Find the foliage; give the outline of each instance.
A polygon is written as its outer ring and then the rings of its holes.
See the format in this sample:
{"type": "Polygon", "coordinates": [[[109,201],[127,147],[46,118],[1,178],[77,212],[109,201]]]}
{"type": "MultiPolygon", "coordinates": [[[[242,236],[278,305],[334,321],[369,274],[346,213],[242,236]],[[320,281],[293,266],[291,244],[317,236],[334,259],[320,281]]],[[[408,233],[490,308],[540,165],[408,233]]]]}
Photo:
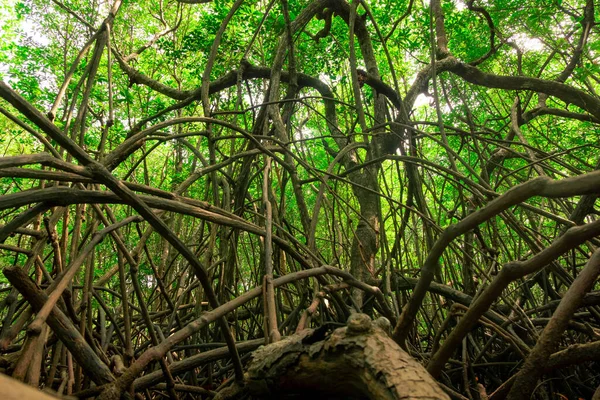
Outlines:
{"type": "MultiPolygon", "coordinates": [[[[600,124],[600,45],[597,4],[585,0],[404,1],[350,2],[342,0],[236,2],[223,0],[199,4],[163,0],[108,2],[22,0],[0,5],[0,77],[39,112],[55,114],[52,123],[62,134],[22,113],[25,109],[2,88],[0,131],[0,210],[3,266],[20,265],[44,289],[85,254],[70,284],[67,309],[79,330],[98,336],[97,354],[122,356],[128,368],[150,342],[155,347],[215,304],[233,302],[254,287],[263,285],[265,295],[247,301],[228,317],[229,331],[213,326],[185,335],[181,348],[168,347],[168,358],[186,359],[211,342],[222,342],[232,331],[237,341],[294,332],[304,311],[313,327],[342,322],[355,309],[399,321],[393,336],[451,390],[478,399],[478,382],[490,393],[546,351],[545,363],[557,349],[598,339],[598,293],[578,295],[588,308],[567,317],[569,324],[546,349],[535,340],[550,332],[552,314],[597,248],[597,233],[573,242],[525,275],[505,279],[503,271],[555,248],[568,229],[580,225],[595,233],[597,187],[590,183],[598,164],[600,124]],[[294,281],[276,290],[269,285],[272,279],[329,264],[352,274],[355,280],[331,276],[294,281]],[[511,204],[511,195],[543,176],[561,193],[547,195],[545,187],[511,204]],[[98,232],[135,214],[144,218],[127,224],[84,253],[98,232]],[[129,197],[91,167],[97,164],[133,191],[129,197]],[[59,157],[64,164],[17,157],[44,153],[59,157]],[[70,137],[89,158],[73,153],[60,140],[70,137]],[[446,364],[450,356],[468,365],[461,372],[446,364]],[[451,346],[454,324],[462,346],[451,346]],[[48,207],[32,216],[27,212],[40,203],[48,207]],[[480,214],[486,217],[452,236],[480,214]],[[459,308],[490,300],[486,307],[459,308]],[[428,293],[413,289],[417,281],[428,293]],[[369,293],[358,282],[374,286],[369,293]],[[353,5],[358,13],[351,24],[353,5]],[[65,96],[57,95],[64,82],[65,96]]],[[[49,348],[24,372],[13,366],[4,371],[71,394],[91,385],[66,358],[67,350],[49,339],[49,348]],[[58,384],[58,370],[67,372],[64,385],[58,384]]],[[[534,398],[589,397],[600,383],[595,359],[566,370],[539,370],[549,375],[533,394],[534,398]]],[[[23,306],[16,286],[0,274],[3,326],[0,336],[0,352],[16,346],[28,352],[23,306]]],[[[213,365],[182,378],[183,383],[210,385],[240,362],[234,356],[231,364],[213,365]]],[[[512,393],[532,394],[520,373],[512,393]]]]}

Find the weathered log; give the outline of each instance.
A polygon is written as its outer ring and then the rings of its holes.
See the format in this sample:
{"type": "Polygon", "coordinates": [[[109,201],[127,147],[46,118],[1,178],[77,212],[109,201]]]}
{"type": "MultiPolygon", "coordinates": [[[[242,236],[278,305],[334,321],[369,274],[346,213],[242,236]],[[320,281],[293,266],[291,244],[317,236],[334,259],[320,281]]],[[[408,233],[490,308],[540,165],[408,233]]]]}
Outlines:
{"type": "Polygon", "coordinates": [[[288,394],[310,394],[311,398],[334,396],[338,398],[395,399],[448,399],[448,397],[422,366],[404,351],[379,327],[364,314],[354,314],[349,318],[347,327],[337,329],[329,335],[322,329],[306,330],[260,349],[255,352],[245,378],[247,390],[255,397],[281,398],[288,394]]]}

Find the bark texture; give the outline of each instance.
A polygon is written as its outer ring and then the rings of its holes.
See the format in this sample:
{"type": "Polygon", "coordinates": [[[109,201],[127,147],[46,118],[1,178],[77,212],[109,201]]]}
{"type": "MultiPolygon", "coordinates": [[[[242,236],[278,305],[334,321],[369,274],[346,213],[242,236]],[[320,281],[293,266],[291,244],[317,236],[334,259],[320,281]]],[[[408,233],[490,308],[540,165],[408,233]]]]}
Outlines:
{"type": "Polygon", "coordinates": [[[310,394],[312,398],[322,396],[334,395],[339,398],[384,399],[448,399],[448,397],[420,364],[400,348],[377,323],[372,322],[366,314],[354,314],[349,318],[347,327],[339,328],[328,334],[323,329],[306,330],[275,343],[257,350],[246,375],[246,382],[251,395],[266,398],[277,398],[291,394],[310,394]]]}

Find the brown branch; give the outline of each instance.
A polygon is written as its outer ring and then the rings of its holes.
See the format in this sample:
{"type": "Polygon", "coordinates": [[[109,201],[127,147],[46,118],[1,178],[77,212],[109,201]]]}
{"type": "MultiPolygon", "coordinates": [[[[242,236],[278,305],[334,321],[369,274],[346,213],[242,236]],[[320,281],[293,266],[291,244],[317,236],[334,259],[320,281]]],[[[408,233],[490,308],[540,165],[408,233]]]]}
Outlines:
{"type": "Polygon", "coordinates": [[[453,65],[449,66],[448,70],[475,85],[492,88],[511,90],[529,90],[544,93],[558,98],[562,100],[567,104],[571,103],[592,114],[595,118],[600,119],[600,99],[574,87],[558,82],[531,77],[517,76],[508,76],[496,75],[483,72],[475,67],[469,65],[456,60],[453,65]]]}
{"type": "MultiPolygon", "coordinates": [[[[114,378],[107,366],[103,363],[66,315],[55,306],[49,314],[47,320],[48,324],[60,340],[69,350],[73,356],[93,381],[100,385],[114,381],[114,378]]],[[[18,289],[24,297],[31,305],[36,312],[40,311],[48,300],[48,296],[40,290],[21,268],[17,267],[8,267],[3,270],[4,274],[14,287],[18,289]]]]}
{"type": "Polygon", "coordinates": [[[538,339],[535,346],[525,361],[524,365],[517,375],[516,380],[506,400],[516,400],[530,397],[542,373],[542,369],[546,364],[550,356],[558,346],[560,339],[570,320],[582,301],[586,293],[590,291],[600,272],[600,250],[596,250],[590,258],[586,266],[571,285],[558,306],[549,322],[538,339]]]}
{"type": "Polygon", "coordinates": [[[427,257],[421,270],[421,277],[409,302],[405,307],[394,330],[394,339],[400,343],[404,343],[429,286],[436,272],[440,268],[439,261],[445,250],[454,239],[512,206],[516,205],[534,196],[539,196],[553,198],[596,193],[596,180],[600,179],[600,172],[593,172],[588,174],[555,181],[547,177],[540,177],[517,186],[509,190],[501,196],[493,200],[484,207],[472,213],[458,223],[445,229],[432,248],[427,257]]]}
{"type": "MultiPolygon", "coordinates": [[[[438,352],[432,356],[427,368],[433,376],[438,376],[452,353],[460,343],[462,339],[472,328],[480,317],[501,294],[504,289],[513,281],[540,270],[553,261],[561,255],[600,234],[600,220],[586,225],[574,227],[569,229],[549,246],[527,261],[512,262],[505,265],[497,276],[475,301],[471,305],[467,312],[450,334],[438,352]]],[[[544,190],[540,190],[543,196],[544,190]]]]}
{"type": "MultiPolygon", "coordinates": [[[[140,374],[144,371],[151,362],[159,359],[165,355],[170,349],[178,343],[197,332],[205,326],[223,317],[228,313],[236,309],[251,300],[261,295],[263,291],[262,285],[250,290],[236,298],[210,311],[204,313],[197,319],[190,323],[167,338],[158,345],[146,351],[126,370],[124,374],[113,383],[106,387],[102,393],[98,398],[100,400],[110,400],[117,399],[120,395],[135,379],[140,374]]],[[[330,274],[341,277],[350,283],[356,282],[352,275],[344,271],[328,266],[323,266],[288,274],[273,280],[273,284],[274,288],[299,280],[326,274],[330,274]]]]}

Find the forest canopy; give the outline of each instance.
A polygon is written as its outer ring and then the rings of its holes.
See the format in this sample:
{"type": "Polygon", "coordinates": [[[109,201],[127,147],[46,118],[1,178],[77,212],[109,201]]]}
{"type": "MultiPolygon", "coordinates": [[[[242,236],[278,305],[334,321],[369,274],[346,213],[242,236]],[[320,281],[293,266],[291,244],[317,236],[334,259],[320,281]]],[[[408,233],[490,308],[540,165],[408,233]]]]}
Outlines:
{"type": "Polygon", "coordinates": [[[0,283],[0,380],[25,398],[37,398],[18,383],[78,398],[279,398],[298,395],[380,399],[569,399],[600,398],[600,210],[600,12],[593,0],[256,0],[62,0],[5,0],[0,3],[0,283]]]}

